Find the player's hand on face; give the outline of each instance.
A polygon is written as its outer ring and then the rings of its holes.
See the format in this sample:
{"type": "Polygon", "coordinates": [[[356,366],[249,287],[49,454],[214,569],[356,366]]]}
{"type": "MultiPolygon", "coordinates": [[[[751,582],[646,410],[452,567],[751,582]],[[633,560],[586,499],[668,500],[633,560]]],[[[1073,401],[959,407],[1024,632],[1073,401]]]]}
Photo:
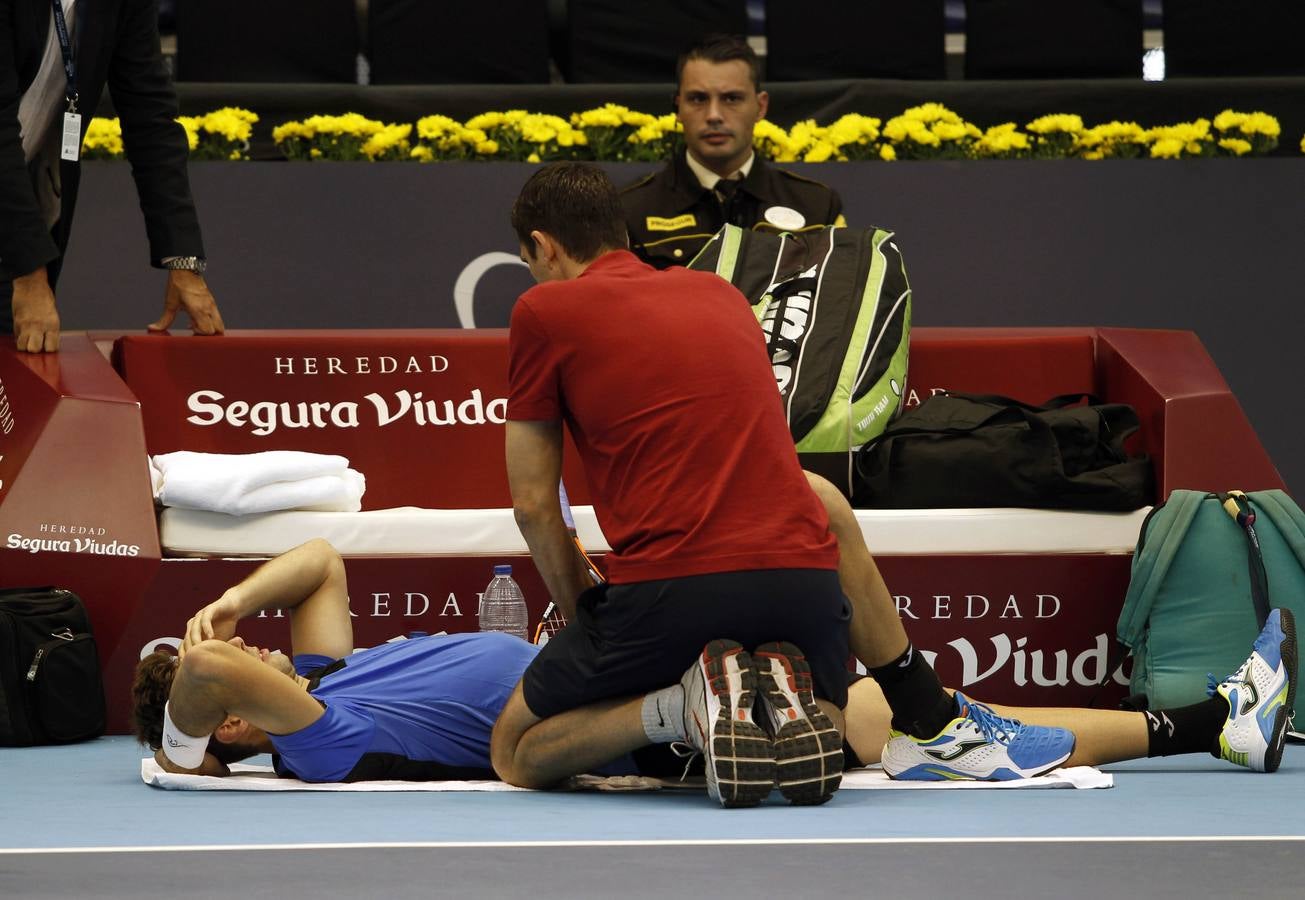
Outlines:
{"type": "Polygon", "coordinates": [[[205,640],[213,639],[227,641],[234,637],[240,615],[238,606],[234,598],[224,594],[221,598],[203,607],[188,621],[179,654],[183,658],[192,647],[205,640]]]}
{"type": "Polygon", "coordinates": [[[193,774],[218,777],[225,777],[230,775],[230,768],[210,753],[205,753],[203,761],[198,769],[186,769],[171,761],[161,749],[155,751],[155,761],[164,771],[177,774],[193,774]]]}

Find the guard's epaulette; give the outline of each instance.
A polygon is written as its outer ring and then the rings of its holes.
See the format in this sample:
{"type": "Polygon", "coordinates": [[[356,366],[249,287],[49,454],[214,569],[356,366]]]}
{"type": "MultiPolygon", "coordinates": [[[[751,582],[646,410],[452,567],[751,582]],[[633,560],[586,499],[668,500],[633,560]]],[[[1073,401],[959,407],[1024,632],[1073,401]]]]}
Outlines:
{"type": "Polygon", "coordinates": [[[772,170],[780,174],[789,178],[814,185],[826,189],[830,189],[824,183],[812,178],[795,173],[787,169],[773,166],[772,170]]]}
{"type": "Polygon", "coordinates": [[[618,192],[622,194],[643,186],[651,182],[658,172],[654,171],[649,173],[642,178],[631,184],[624,187],[618,192]]]}

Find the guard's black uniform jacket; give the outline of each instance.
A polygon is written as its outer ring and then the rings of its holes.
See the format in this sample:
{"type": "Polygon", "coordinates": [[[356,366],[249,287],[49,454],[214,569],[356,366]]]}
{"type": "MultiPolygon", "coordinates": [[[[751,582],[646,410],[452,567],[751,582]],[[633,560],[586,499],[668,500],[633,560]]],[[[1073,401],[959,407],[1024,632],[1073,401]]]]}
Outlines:
{"type": "Polygon", "coordinates": [[[842,202],[835,191],[821,183],[772,166],[756,156],[748,175],[724,202],[712,191],[703,188],[686,161],[683,147],[667,165],[620,191],[632,251],[657,268],[689,264],[711,236],[727,223],[758,229],[794,231],[841,223],[842,202]],[[804,221],[797,227],[791,212],[779,212],[767,220],[766,211],[776,207],[799,213],[804,221]]]}

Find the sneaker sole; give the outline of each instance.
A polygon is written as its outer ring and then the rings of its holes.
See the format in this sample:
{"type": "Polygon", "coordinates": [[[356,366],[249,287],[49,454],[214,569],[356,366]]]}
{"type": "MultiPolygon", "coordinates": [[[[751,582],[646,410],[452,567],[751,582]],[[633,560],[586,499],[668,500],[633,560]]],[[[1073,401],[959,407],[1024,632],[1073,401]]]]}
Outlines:
{"type": "Polygon", "coordinates": [[[701,659],[707,689],[720,707],[710,725],[709,752],[706,759],[709,789],[725,808],[743,808],[757,806],[768,796],[775,784],[775,759],[769,736],[753,719],[752,710],[757,694],[757,672],[751,656],[736,641],[714,640],[704,648],[701,659]],[[731,685],[738,685],[737,697],[731,685]]]}
{"type": "Polygon", "coordinates": [[[777,785],[783,796],[793,805],[816,805],[826,803],[840,787],[844,759],[841,736],[828,715],[821,711],[814,698],[810,668],[801,651],[789,643],[771,643],[758,648],[752,657],[759,668],[762,697],[769,706],[775,726],[774,751],[777,785]]]}
{"type": "Polygon", "coordinates": [[[1294,711],[1298,660],[1297,655],[1298,650],[1293,615],[1289,609],[1280,608],[1280,623],[1284,636],[1280,649],[1281,656],[1288,679],[1288,691],[1285,705],[1277,711],[1269,744],[1264,761],[1263,771],[1270,774],[1279,768],[1284,750],[1286,733],[1294,711]]]}

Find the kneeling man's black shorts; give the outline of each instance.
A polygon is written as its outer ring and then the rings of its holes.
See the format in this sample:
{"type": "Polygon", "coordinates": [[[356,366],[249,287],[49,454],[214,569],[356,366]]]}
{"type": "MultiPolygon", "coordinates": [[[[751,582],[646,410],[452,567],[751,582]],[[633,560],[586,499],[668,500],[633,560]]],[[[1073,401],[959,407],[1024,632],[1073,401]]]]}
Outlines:
{"type": "Polygon", "coordinates": [[[677,683],[708,642],[719,637],[735,640],[749,651],[766,642],[788,641],[802,650],[812,670],[814,695],[843,708],[847,698],[848,626],[852,612],[832,569],[773,569],[722,573],[617,585],[602,585],[586,591],[578,600],[577,617],[545,645],[523,675],[524,698],[531,712],[543,719],[599,700],[642,694],[677,683]]]}

